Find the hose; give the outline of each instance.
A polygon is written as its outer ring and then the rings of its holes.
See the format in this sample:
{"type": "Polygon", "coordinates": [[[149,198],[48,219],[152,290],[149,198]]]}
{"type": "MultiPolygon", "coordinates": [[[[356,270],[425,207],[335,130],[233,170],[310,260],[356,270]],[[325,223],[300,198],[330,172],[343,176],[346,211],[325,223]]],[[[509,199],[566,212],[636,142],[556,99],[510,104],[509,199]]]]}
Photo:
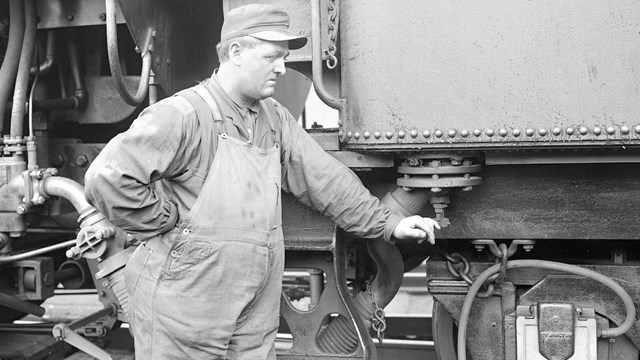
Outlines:
{"type": "MultiPolygon", "coordinates": [[[[630,296],[620,285],[610,278],[591,270],[572,265],[555,262],[540,260],[513,260],[506,263],[506,269],[521,268],[539,268],[556,271],[560,271],[582,276],[599,282],[610,288],[622,299],[626,309],[627,317],[621,326],[604,330],[603,329],[599,335],[606,338],[612,338],[625,334],[632,326],[635,320],[636,314],[636,310],[633,300],[630,296]]],[[[493,275],[500,272],[502,264],[496,264],[481,273],[472,285],[466,297],[461,311],[458,329],[457,346],[458,360],[466,360],[466,334],[472,303],[482,285],[493,275]]]]}
{"type": "MultiPolygon", "coordinates": [[[[397,293],[402,283],[404,272],[404,261],[397,247],[381,239],[367,241],[369,254],[376,264],[377,270],[376,276],[370,286],[372,292],[358,292],[353,299],[355,308],[365,322],[367,328],[371,327],[371,321],[377,308],[383,308],[390,303],[397,293]]],[[[355,349],[358,343],[358,337],[355,329],[346,318],[340,316],[333,320],[318,336],[318,345],[322,351],[330,353],[350,353],[355,349]]],[[[406,191],[399,186],[394,192],[388,192],[381,202],[388,207],[392,213],[396,213],[406,217],[417,213],[429,202],[429,194],[425,191],[418,190],[406,191]]]]}
{"type": "Polygon", "coordinates": [[[26,99],[32,58],[35,42],[37,20],[35,0],[25,0],[25,16],[26,20],[24,40],[22,46],[17,76],[14,91],[10,134],[12,138],[22,138],[23,134],[24,120],[26,99]]]}
{"type": "Polygon", "coordinates": [[[19,56],[23,41],[25,28],[24,27],[24,0],[11,0],[10,5],[10,25],[8,42],[5,56],[0,69],[0,134],[3,132],[4,115],[9,93],[15,81],[20,55],[19,56]]]}

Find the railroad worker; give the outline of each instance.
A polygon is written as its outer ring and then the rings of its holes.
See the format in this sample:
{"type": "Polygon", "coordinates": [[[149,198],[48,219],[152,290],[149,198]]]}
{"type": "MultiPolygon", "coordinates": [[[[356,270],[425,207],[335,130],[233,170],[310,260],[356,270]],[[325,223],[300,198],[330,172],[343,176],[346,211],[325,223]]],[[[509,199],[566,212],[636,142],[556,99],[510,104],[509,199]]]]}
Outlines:
{"type": "Polygon", "coordinates": [[[335,221],[341,228],[362,238],[391,240],[396,238],[434,241],[435,220],[416,216],[403,219],[392,213],[365,188],[353,172],[325,152],[298,124],[288,110],[272,99],[277,78],[285,73],[285,60],[290,50],[303,47],[308,38],[289,29],[289,16],[282,10],[269,5],[247,5],[230,11],[226,16],[217,48],[220,64],[209,79],[145,109],[128,130],[112,139],[92,164],[85,177],[87,198],[113,223],[141,242],[127,264],[125,276],[130,298],[129,319],[135,339],[136,359],[275,359],[275,338],[278,326],[284,255],[280,196],[281,190],[291,193],[300,201],[335,221]]]}

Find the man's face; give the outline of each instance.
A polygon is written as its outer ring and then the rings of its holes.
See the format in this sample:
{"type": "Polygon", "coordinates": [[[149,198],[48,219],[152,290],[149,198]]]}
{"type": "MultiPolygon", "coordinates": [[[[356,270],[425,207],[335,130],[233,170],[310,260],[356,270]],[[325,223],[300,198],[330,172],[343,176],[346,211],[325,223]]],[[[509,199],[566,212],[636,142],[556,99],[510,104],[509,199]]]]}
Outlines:
{"type": "Polygon", "coordinates": [[[242,93],[246,98],[254,100],[261,100],[273,96],[275,91],[276,79],[286,72],[285,65],[285,59],[289,54],[288,41],[274,42],[259,40],[255,47],[247,47],[243,48],[239,57],[240,74],[241,80],[240,84],[242,93]]]}

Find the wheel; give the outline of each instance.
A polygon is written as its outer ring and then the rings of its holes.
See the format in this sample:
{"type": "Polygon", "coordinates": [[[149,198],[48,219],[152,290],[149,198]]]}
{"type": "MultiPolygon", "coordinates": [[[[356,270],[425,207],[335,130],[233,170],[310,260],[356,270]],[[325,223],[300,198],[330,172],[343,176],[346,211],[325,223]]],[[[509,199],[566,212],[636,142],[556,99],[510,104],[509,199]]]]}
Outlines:
{"type": "Polygon", "coordinates": [[[432,316],[432,331],[434,342],[436,356],[437,360],[456,360],[457,328],[451,315],[440,302],[434,301],[432,316]]]}

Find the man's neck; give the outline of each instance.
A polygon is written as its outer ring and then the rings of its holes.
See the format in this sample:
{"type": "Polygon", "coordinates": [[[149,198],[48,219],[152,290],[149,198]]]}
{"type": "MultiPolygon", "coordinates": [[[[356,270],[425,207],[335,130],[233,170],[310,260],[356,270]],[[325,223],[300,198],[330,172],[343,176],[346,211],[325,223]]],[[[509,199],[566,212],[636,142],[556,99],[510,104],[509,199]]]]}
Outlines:
{"type": "Polygon", "coordinates": [[[218,82],[222,88],[233,101],[240,106],[246,108],[250,108],[254,106],[256,102],[255,100],[246,98],[241,94],[239,85],[237,77],[235,77],[232,71],[222,64],[221,65],[216,74],[218,82]]]}

